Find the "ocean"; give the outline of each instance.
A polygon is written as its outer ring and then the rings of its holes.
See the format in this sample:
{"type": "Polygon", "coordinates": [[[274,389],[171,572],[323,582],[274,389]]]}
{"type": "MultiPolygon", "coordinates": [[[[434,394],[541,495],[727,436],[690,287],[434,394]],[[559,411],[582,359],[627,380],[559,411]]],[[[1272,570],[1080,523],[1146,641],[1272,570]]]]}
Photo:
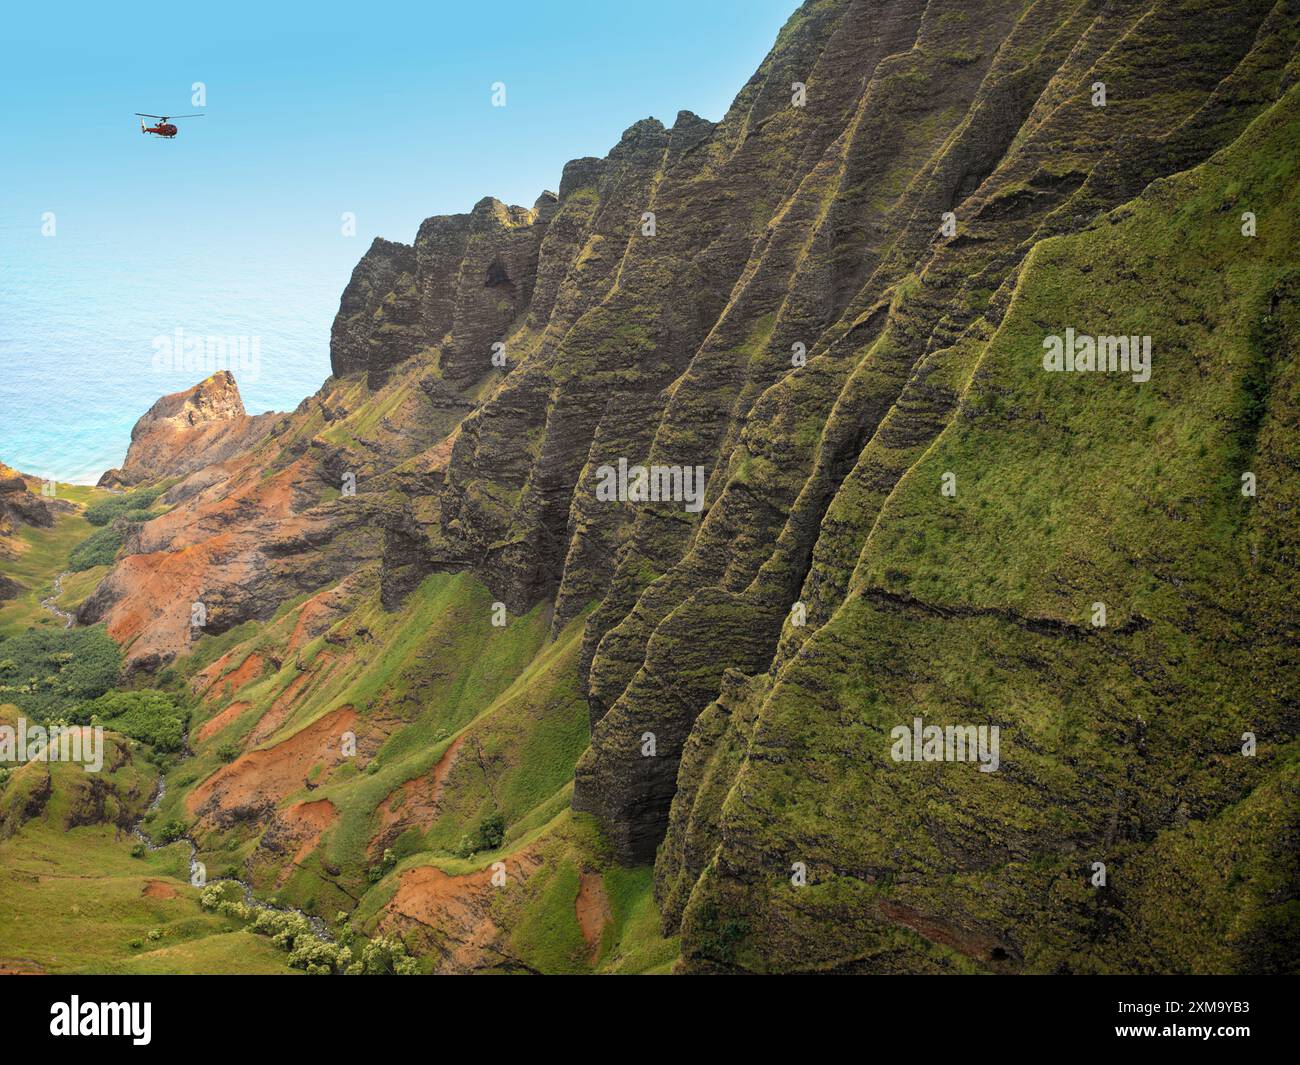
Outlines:
{"type": "Polygon", "coordinates": [[[185,229],[143,214],[138,218],[79,226],[76,219],[56,218],[54,236],[42,236],[42,219],[0,215],[0,460],[26,473],[73,483],[94,483],[104,470],[122,464],[134,422],[162,395],[187,388],[207,375],[210,360],[226,350],[248,413],[292,409],[329,376],[328,332],[350,272],[367,245],[337,238],[337,231],[250,240],[248,232],[181,237],[185,229]]]}

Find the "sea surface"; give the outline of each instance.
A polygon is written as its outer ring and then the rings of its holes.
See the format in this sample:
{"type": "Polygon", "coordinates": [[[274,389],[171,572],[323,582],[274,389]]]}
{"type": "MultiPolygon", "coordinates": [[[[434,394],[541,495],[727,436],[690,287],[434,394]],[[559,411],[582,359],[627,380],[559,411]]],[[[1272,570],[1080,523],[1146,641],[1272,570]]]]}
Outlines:
{"type": "Polygon", "coordinates": [[[56,218],[54,236],[43,236],[41,218],[0,214],[0,460],[28,474],[75,483],[94,483],[104,470],[122,464],[134,423],[162,395],[187,388],[205,377],[224,346],[248,413],[292,409],[329,376],[329,329],[352,268],[366,247],[358,240],[339,240],[336,233],[279,235],[250,229],[190,236],[181,218],[151,219],[145,210],[137,217],[95,222],[56,218]]]}

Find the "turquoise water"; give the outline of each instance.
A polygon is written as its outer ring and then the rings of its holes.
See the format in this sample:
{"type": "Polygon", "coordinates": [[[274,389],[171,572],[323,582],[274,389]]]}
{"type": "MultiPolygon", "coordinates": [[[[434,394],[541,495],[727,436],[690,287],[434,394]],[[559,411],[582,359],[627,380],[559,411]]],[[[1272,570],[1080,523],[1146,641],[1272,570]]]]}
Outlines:
{"type": "Polygon", "coordinates": [[[467,211],[485,194],[529,206],[545,188],[557,189],[566,160],[607,152],[634,121],[652,114],[671,124],[680,107],[717,120],[765,55],[797,0],[660,0],[655,5],[501,0],[490,9],[496,24],[529,27],[520,33],[485,33],[482,5],[429,2],[388,4],[381,18],[359,17],[354,9],[304,19],[300,6],[235,2],[217,6],[169,5],[165,30],[105,4],[6,6],[0,84],[0,293],[0,458],[31,473],[85,481],[122,461],[132,425],[160,394],[190,386],[204,374],[155,370],[153,339],[167,335],[259,337],[261,374],[255,382],[236,372],[249,411],[293,407],[328,374],[328,329],[351,270],[375,235],[408,242],[429,215],[467,211]],[[203,113],[166,142],[141,134],[135,112],[203,113]],[[672,48],[646,45],[654,26],[673,26],[672,48]],[[492,84],[508,84],[508,107],[492,107],[492,84]],[[57,236],[41,237],[41,215],[56,213],[57,236]],[[342,214],[356,215],[357,236],[340,235],[342,214]]]}
{"type": "Polygon", "coordinates": [[[328,335],[341,292],[365,245],[338,237],[337,229],[323,226],[319,233],[268,234],[261,228],[189,237],[184,218],[162,216],[90,221],[56,216],[54,237],[41,236],[41,217],[0,216],[0,460],[28,474],[77,483],[93,483],[105,469],[121,464],[135,421],[163,394],[187,388],[206,376],[208,337],[216,360],[221,342],[236,352],[243,337],[245,358],[232,367],[248,413],[292,409],[329,375],[328,335]],[[179,331],[182,340],[199,340],[204,359],[169,359],[179,331]]]}

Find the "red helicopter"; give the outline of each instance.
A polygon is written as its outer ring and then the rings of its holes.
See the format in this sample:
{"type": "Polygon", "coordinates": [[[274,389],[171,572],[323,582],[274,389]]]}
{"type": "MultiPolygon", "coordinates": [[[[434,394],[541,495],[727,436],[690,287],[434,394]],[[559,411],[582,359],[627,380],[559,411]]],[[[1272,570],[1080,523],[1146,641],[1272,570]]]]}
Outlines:
{"type": "Polygon", "coordinates": [[[160,116],[141,113],[134,113],[139,117],[158,119],[158,125],[146,127],[142,121],[141,126],[141,132],[155,135],[169,139],[175,137],[179,128],[170,121],[170,117],[182,118],[186,119],[191,118],[203,117],[202,113],[182,116],[160,116]]]}

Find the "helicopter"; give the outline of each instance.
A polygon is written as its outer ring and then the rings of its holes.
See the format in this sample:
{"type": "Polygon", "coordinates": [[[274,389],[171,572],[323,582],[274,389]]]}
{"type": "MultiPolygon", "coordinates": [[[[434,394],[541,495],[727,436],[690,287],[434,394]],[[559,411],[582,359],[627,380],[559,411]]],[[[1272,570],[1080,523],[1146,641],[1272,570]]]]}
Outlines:
{"type": "Polygon", "coordinates": [[[162,116],[139,113],[134,113],[139,117],[157,119],[158,125],[146,127],[142,121],[141,126],[141,132],[155,135],[169,139],[174,138],[178,132],[178,128],[170,121],[171,117],[185,119],[203,117],[203,114],[196,114],[180,116],[162,116]]]}

